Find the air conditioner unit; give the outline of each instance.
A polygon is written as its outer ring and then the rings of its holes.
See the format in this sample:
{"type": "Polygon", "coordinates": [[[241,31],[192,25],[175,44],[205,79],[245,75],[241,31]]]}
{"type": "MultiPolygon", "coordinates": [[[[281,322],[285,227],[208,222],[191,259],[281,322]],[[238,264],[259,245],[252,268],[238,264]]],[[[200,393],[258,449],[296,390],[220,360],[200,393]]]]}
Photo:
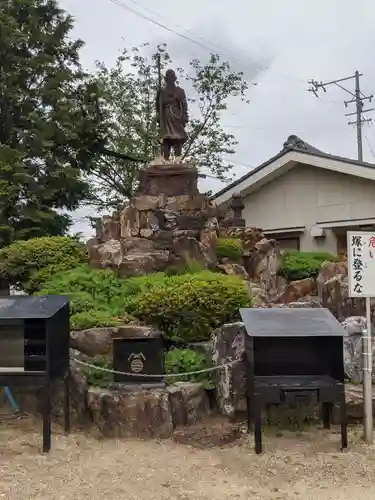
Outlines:
{"type": "Polygon", "coordinates": [[[313,226],[310,231],[310,233],[311,237],[316,238],[321,238],[326,236],[324,228],[317,226],[313,226]]]}

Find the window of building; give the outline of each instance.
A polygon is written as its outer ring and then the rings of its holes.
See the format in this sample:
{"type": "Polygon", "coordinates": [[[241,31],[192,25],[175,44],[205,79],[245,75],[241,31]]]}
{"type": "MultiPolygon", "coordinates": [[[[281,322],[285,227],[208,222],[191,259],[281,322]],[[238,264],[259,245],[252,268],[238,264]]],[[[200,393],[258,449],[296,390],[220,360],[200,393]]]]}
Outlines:
{"type": "Polygon", "coordinates": [[[275,238],[277,242],[278,248],[284,250],[299,250],[300,246],[300,241],[299,237],[292,237],[290,238],[275,238]]]}

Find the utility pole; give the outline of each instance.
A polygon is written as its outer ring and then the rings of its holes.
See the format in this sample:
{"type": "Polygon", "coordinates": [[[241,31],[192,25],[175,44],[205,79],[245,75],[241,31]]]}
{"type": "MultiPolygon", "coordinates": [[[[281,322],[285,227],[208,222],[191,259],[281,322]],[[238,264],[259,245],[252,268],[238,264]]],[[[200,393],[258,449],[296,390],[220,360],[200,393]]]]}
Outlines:
{"type": "MultiPolygon", "coordinates": [[[[374,108],[364,109],[364,101],[372,102],[373,95],[365,96],[360,89],[360,77],[363,75],[356,71],[354,75],[344,78],[325,83],[319,82],[312,80],[309,82],[311,86],[308,90],[318,97],[317,91],[321,89],[326,92],[326,87],[330,85],[336,85],[346,92],[350,94],[352,98],[348,101],[344,101],[345,107],[355,102],[356,107],[356,111],[347,114],[344,116],[355,116],[357,120],[348,122],[349,125],[356,125],[357,137],[357,152],[359,161],[363,163],[362,125],[373,120],[370,118],[363,118],[362,115],[374,110],[374,108]],[[355,85],[354,92],[346,88],[342,83],[354,79],[355,85]]],[[[371,310],[370,297],[366,296],[366,326],[362,332],[362,362],[363,384],[364,425],[364,438],[366,443],[373,444],[373,419],[372,396],[372,339],[371,310]]]]}
{"type": "Polygon", "coordinates": [[[360,77],[364,76],[357,71],[356,70],[355,75],[331,81],[325,83],[314,80],[310,80],[309,83],[312,86],[307,90],[312,93],[318,98],[318,90],[322,89],[325,92],[327,92],[326,87],[334,84],[352,96],[352,100],[344,101],[345,107],[352,103],[356,103],[356,110],[357,111],[345,114],[345,116],[356,116],[356,120],[347,122],[350,125],[356,125],[357,135],[357,142],[358,160],[362,162],[363,160],[362,133],[362,125],[373,120],[370,118],[363,118],[362,115],[374,110],[373,108],[364,109],[364,101],[372,102],[373,95],[365,96],[360,89],[360,77]],[[341,83],[352,80],[355,80],[355,87],[354,91],[348,89],[341,83]]]}
{"type": "MultiPolygon", "coordinates": [[[[355,111],[356,118],[357,140],[358,160],[363,162],[363,155],[362,134],[362,121],[361,115],[363,111],[363,102],[361,99],[360,88],[359,73],[360,72],[356,71],[355,76],[355,93],[356,113],[355,111]]],[[[371,119],[366,120],[372,120],[371,119]]]]}

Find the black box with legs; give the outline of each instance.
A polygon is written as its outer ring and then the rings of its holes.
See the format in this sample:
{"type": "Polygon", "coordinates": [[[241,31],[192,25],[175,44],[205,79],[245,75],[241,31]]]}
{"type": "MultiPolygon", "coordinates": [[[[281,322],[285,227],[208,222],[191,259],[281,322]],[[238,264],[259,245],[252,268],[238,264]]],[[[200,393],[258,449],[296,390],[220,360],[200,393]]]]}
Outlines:
{"type": "Polygon", "coordinates": [[[64,425],[66,433],[70,430],[69,391],[69,302],[67,297],[54,295],[47,296],[12,296],[5,298],[0,298],[0,386],[19,386],[40,387],[42,396],[43,440],[43,451],[48,452],[51,447],[51,384],[58,379],[64,379],[64,425]]]}
{"type": "Polygon", "coordinates": [[[341,428],[341,449],[347,448],[347,425],[344,376],[343,343],[344,330],[328,309],[320,308],[256,308],[240,310],[247,334],[245,340],[245,358],[247,382],[247,401],[248,431],[254,424],[255,444],[255,453],[262,453],[262,431],[261,419],[262,409],[265,405],[274,404],[298,405],[316,403],[321,404],[324,427],[330,428],[332,407],[334,403],[340,404],[341,428]]]}

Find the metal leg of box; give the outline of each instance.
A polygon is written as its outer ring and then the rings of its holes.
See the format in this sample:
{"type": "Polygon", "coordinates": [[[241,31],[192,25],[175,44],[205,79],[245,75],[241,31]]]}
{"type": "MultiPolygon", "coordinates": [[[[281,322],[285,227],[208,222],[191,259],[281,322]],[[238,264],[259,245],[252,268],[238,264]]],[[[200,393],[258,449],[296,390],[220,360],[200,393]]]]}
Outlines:
{"type": "Polygon", "coordinates": [[[254,429],[255,449],[255,453],[257,454],[261,454],[262,452],[262,427],[261,414],[262,410],[261,403],[259,396],[255,396],[254,399],[254,429]]]}
{"type": "Polygon", "coordinates": [[[323,421],[323,425],[325,429],[330,429],[331,425],[331,419],[332,407],[332,403],[327,402],[323,402],[325,403],[322,403],[322,411],[323,421]]]}
{"type": "Polygon", "coordinates": [[[254,397],[254,383],[250,375],[252,367],[247,354],[245,350],[244,357],[244,365],[247,373],[246,378],[246,401],[247,433],[251,433],[252,429],[253,419],[253,409],[252,405],[254,397]]]}
{"type": "Polygon", "coordinates": [[[51,448],[51,396],[50,387],[49,383],[43,388],[42,393],[42,422],[43,430],[42,428],[43,442],[43,453],[48,453],[51,448]]]}
{"type": "Polygon", "coordinates": [[[247,426],[247,432],[250,433],[252,429],[252,417],[251,400],[251,396],[248,394],[246,397],[246,408],[247,426]]]}
{"type": "Polygon", "coordinates": [[[347,415],[346,406],[345,393],[341,396],[340,403],[340,410],[341,432],[341,450],[348,448],[347,424],[347,415]]]}
{"type": "Polygon", "coordinates": [[[64,430],[67,435],[70,431],[71,427],[70,412],[70,380],[69,371],[65,374],[64,381],[64,430]]]}

